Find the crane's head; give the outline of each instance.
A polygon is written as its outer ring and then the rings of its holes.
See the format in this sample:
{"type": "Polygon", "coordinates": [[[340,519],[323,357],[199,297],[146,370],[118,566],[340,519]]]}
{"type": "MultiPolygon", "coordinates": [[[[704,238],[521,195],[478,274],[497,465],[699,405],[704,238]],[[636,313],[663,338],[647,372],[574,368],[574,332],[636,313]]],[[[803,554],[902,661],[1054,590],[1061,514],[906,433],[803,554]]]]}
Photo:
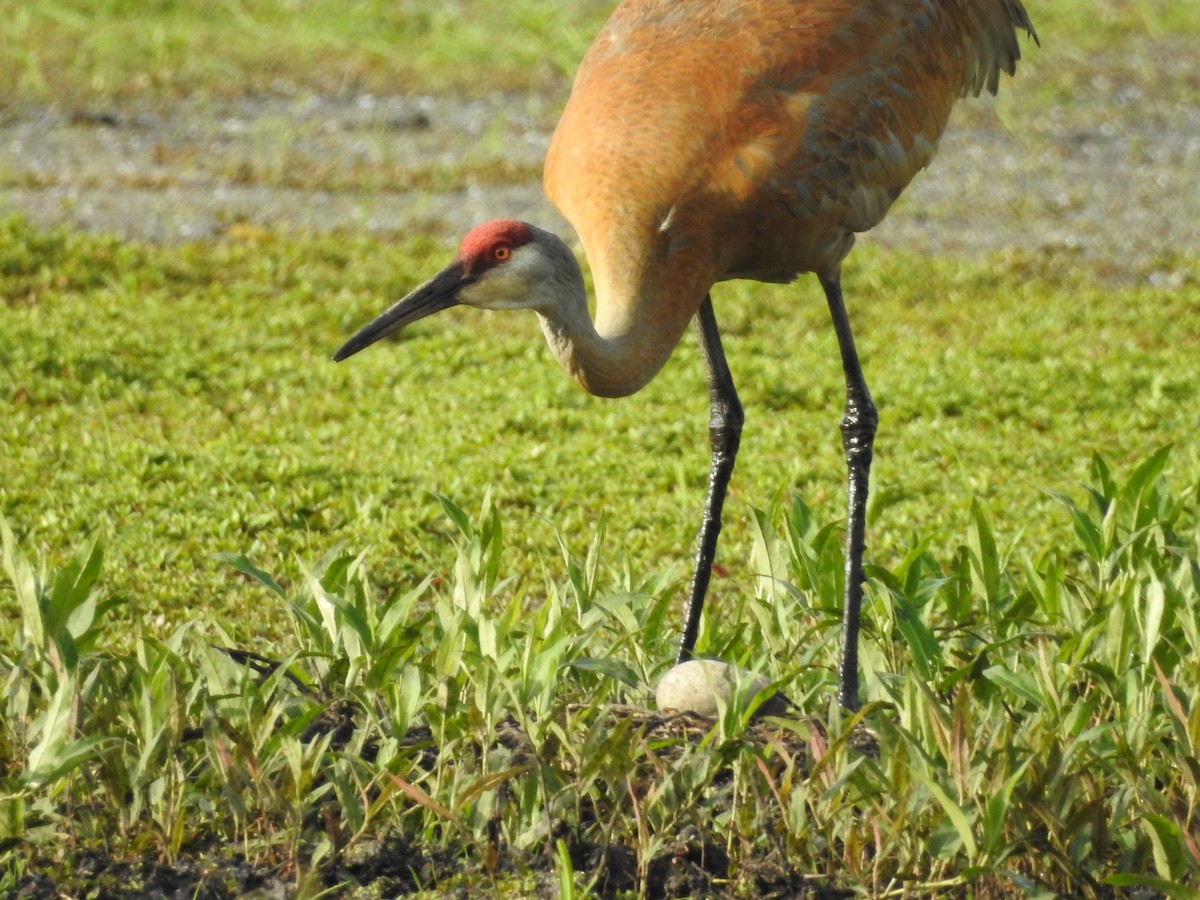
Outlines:
{"type": "Polygon", "coordinates": [[[532,225],[512,219],[496,219],[477,226],[463,238],[454,261],[434,277],[397,302],[358,332],[337,351],[332,359],[341,361],[400,328],[440,311],[458,305],[497,310],[530,308],[541,311],[558,303],[565,290],[582,294],[582,279],[578,265],[564,243],[554,235],[532,225]]]}

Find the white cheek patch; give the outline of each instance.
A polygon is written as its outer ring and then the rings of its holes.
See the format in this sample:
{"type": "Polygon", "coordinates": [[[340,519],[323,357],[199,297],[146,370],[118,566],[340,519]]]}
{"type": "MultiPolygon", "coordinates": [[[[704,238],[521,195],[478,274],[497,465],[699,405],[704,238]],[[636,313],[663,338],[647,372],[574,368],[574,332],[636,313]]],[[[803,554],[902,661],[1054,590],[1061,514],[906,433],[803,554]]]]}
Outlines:
{"type": "Polygon", "coordinates": [[[464,304],[483,309],[503,309],[512,307],[512,280],[506,277],[496,270],[492,270],[478,281],[463,290],[460,294],[460,299],[464,304]]]}
{"type": "Polygon", "coordinates": [[[479,308],[495,310],[530,308],[535,305],[535,296],[544,279],[544,275],[538,273],[536,253],[525,248],[517,248],[509,260],[490,269],[480,277],[478,281],[461,291],[459,297],[463,304],[479,308]]]}

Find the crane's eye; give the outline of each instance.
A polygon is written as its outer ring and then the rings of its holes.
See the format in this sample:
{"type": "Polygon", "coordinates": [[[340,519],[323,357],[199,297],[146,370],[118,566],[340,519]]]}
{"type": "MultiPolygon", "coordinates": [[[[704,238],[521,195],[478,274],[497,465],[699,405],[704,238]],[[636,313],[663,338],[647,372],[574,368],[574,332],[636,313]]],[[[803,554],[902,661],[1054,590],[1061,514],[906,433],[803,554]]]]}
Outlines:
{"type": "Polygon", "coordinates": [[[491,255],[493,260],[497,262],[504,262],[510,259],[512,254],[512,248],[504,243],[493,248],[491,255]]]}

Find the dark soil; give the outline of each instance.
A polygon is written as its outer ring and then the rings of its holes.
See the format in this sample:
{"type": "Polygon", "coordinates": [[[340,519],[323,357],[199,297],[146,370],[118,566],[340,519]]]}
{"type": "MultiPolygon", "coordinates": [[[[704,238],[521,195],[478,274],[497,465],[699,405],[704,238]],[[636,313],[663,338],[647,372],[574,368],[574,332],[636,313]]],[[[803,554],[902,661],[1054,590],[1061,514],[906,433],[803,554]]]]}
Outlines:
{"type": "MultiPolygon", "coordinates": [[[[507,860],[492,873],[483,872],[463,847],[461,855],[449,850],[431,856],[398,836],[382,842],[366,842],[357,848],[353,860],[342,860],[323,869],[318,877],[305,879],[266,863],[251,864],[239,856],[229,856],[217,851],[184,856],[174,862],[121,859],[99,851],[81,854],[70,877],[63,878],[48,864],[25,876],[11,896],[14,900],[54,900],[68,895],[101,900],[148,900],[160,898],[214,900],[290,898],[303,891],[335,897],[402,897],[435,890],[449,897],[480,897],[480,885],[493,884],[515,869],[514,860],[507,860]]],[[[685,842],[650,861],[644,895],[652,900],[682,897],[728,897],[728,858],[720,844],[698,841],[685,842]]],[[[574,842],[569,844],[572,867],[594,885],[597,897],[612,897],[637,890],[637,860],[625,846],[574,842]]],[[[831,900],[853,896],[852,892],[822,886],[793,872],[784,862],[769,858],[743,862],[743,892],[752,897],[831,900]]],[[[560,895],[553,859],[540,857],[520,859],[522,896],[552,900],[560,895]]]]}
{"type": "MultiPolygon", "coordinates": [[[[249,860],[233,845],[223,845],[210,837],[204,845],[186,846],[174,861],[112,848],[76,849],[65,867],[61,859],[31,858],[13,896],[22,900],[48,900],[65,896],[146,900],[168,898],[211,900],[251,896],[265,900],[317,893],[342,897],[401,897],[435,890],[439,896],[478,896],[479,886],[517,879],[521,896],[552,898],[559,896],[557,863],[552,854],[560,841],[566,846],[573,870],[602,898],[633,893],[649,898],[728,897],[734,868],[741,895],[769,898],[843,898],[853,894],[797,872],[777,851],[732,863],[720,834],[687,827],[640,872],[636,854],[622,843],[598,843],[564,822],[549,826],[545,854],[532,854],[507,846],[498,815],[486,849],[454,840],[435,848],[398,833],[354,843],[313,873],[296,872],[294,860],[311,858],[313,847],[302,847],[291,860],[280,857],[249,860]]],[[[673,742],[657,747],[659,757],[668,760],[703,741],[714,723],[691,715],[664,716],[635,707],[611,707],[612,714],[630,720],[644,735],[673,742]]],[[[762,721],[751,725],[745,737],[762,745],[785,746],[804,772],[808,745],[791,732],[762,721]]],[[[353,716],[348,705],[333,703],[315,720],[305,738],[332,733],[335,747],[351,739],[353,716]]],[[[532,745],[511,717],[496,726],[496,743],[509,749],[514,765],[532,756],[532,745]]],[[[849,740],[858,753],[876,754],[878,742],[870,729],[861,726],[849,740]]],[[[420,746],[432,745],[431,733],[418,725],[406,739],[420,746]]],[[[808,720],[811,728],[824,732],[820,722],[808,720]]],[[[436,750],[423,764],[436,765],[436,750]]],[[[374,757],[369,741],[362,754],[374,757]]]]}

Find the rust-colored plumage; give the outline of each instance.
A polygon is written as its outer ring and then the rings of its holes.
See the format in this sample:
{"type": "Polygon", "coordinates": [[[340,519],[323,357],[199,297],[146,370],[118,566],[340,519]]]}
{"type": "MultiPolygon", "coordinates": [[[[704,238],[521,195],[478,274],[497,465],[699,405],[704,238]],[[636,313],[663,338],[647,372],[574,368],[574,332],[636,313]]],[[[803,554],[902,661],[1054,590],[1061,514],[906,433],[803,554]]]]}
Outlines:
{"type": "Polygon", "coordinates": [[[874,227],[913,176],[930,161],[956,98],[996,84],[1000,70],[1012,72],[1018,52],[1014,27],[1029,27],[1021,5],[1003,0],[838,0],[719,2],[708,0],[648,0],[621,4],[585,57],[545,162],[545,192],[577,230],[591,267],[599,303],[597,328],[637,327],[639,368],[606,392],[636,389],[663,364],[711,285],[731,277],[786,282],[802,271],[834,275],[858,233],[874,227]]]}
{"type": "Polygon", "coordinates": [[[709,372],[713,469],[680,659],[690,656],[720,524],[720,512],[743,417],[725,362],[708,293],[718,281],[739,278],[786,283],[802,272],[816,273],[826,291],[846,370],[848,395],[842,434],[850,472],[846,628],[841,697],[846,706],[858,705],[856,650],[866,483],[876,416],[857,361],[841,298],[839,269],[857,234],[874,227],[917,172],[930,163],[956,98],[997,88],[1000,72],[1013,73],[1019,54],[1017,30],[1034,31],[1017,0],[628,0],[618,7],[584,59],[545,161],[545,190],[579,234],[596,288],[595,320],[589,318],[578,265],[558,238],[531,225],[505,220],[487,223],[466,236],[453,265],[367,326],[336,355],[342,359],[398,327],[457,302],[488,308],[533,308],[538,314],[548,341],[567,373],[593,394],[615,397],[638,390],[660,370],[691,320],[696,319],[709,372]]]}

